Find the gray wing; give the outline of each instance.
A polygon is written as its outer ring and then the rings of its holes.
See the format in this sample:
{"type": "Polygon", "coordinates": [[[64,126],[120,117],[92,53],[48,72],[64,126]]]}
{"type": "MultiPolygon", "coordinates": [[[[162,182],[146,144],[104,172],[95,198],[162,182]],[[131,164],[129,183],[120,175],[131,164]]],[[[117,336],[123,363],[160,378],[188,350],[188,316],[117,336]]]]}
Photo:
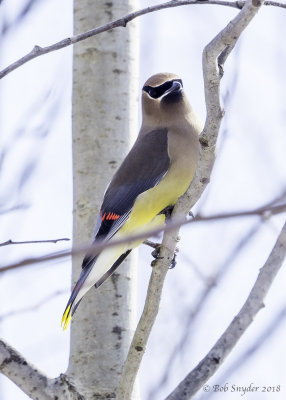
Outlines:
{"type": "MultiPolygon", "coordinates": [[[[157,129],[138,137],[134,145],[115,174],[106,191],[100,211],[96,221],[95,230],[95,236],[94,240],[108,240],[120,229],[127,219],[132,209],[134,203],[138,195],[157,185],[168,171],[170,164],[170,160],[168,152],[168,129],[157,129]]],[[[83,262],[83,269],[95,261],[96,257],[91,257],[87,255],[83,262]]]]}

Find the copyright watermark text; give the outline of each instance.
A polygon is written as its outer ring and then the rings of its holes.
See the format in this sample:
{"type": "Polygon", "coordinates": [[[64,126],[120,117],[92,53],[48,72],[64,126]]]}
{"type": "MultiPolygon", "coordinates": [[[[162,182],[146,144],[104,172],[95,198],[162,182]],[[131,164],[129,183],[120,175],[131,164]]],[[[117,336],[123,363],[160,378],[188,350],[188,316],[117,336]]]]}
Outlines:
{"type": "Polygon", "coordinates": [[[216,384],[211,386],[206,384],[203,387],[203,391],[205,392],[224,393],[228,392],[229,393],[240,393],[242,397],[243,396],[248,393],[276,393],[280,392],[282,386],[278,384],[273,386],[260,386],[253,384],[255,383],[251,383],[248,385],[239,385],[230,383],[226,383],[222,385],[216,384]]]}

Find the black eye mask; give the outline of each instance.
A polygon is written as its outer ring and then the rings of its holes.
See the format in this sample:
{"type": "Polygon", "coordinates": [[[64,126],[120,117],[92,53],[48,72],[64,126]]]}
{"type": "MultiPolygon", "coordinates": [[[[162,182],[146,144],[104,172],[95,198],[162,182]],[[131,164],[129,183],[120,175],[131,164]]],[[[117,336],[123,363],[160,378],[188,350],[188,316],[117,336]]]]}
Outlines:
{"type": "Polygon", "coordinates": [[[162,96],[165,92],[171,88],[174,81],[180,82],[180,83],[183,87],[182,80],[180,79],[175,79],[171,81],[168,81],[159,86],[153,87],[148,85],[143,87],[143,90],[149,94],[149,96],[155,99],[156,99],[162,96]]]}

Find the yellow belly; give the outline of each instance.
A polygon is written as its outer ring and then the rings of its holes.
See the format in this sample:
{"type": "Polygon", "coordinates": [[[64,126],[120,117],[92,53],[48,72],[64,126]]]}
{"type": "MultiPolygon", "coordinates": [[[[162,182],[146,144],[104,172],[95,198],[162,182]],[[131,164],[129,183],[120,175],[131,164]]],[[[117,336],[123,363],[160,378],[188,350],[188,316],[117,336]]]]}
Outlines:
{"type": "MultiPolygon", "coordinates": [[[[124,226],[120,229],[120,233],[125,234],[123,233],[137,232],[142,227],[149,223],[165,208],[176,203],[178,199],[187,189],[193,177],[191,171],[183,175],[175,172],[171,169],[158,185],[144,192],[137,197],[130,215],[124,226]]],[[[161,219],[162,224],[164,219],[161,219]]]]}

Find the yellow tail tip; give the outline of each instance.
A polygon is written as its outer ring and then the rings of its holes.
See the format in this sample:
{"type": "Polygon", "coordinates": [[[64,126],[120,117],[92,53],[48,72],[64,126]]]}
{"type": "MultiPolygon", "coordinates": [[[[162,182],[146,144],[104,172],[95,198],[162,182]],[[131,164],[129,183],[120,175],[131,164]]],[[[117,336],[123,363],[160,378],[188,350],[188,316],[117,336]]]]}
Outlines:
{"type": "Polygon", "coordinates": [[[63,315],[61,323],[61,328],[62,326],[63,330],[66,330],[70,323],[72,316],[70,311],[71,305],[69,305],[66,309],[63,315]]]}

